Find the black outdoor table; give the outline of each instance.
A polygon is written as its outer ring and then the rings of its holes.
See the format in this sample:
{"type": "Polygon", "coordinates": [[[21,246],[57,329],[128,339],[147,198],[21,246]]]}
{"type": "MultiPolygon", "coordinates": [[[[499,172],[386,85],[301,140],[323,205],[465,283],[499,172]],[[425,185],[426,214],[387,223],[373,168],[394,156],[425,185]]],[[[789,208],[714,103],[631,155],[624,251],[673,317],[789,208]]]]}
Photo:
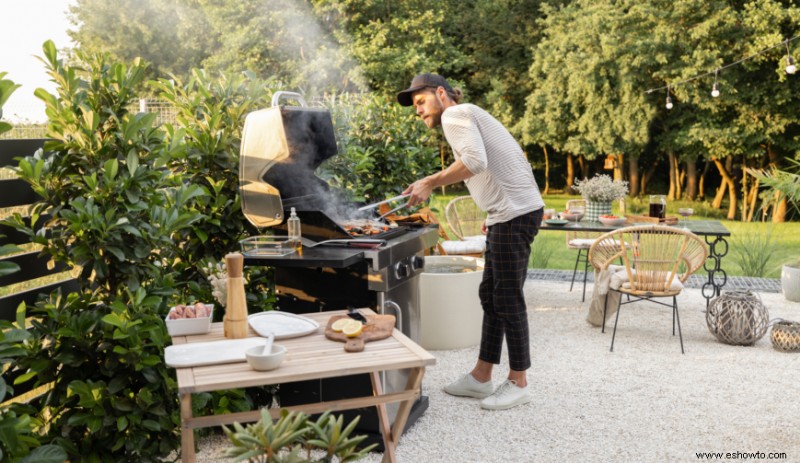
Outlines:
{"type": "MultiPolygon", "coordinates": [[[[707,306],[711,299],[720,295],[722,287],[727,283],[727,274],[721,266],[722,259],[728,252],[728,244],[726,238],[731,236],[731,232],[719,221],[707,220],[682,220],[676,224],[671,226],[687,229],[698,236],[702,236],[709,247],[709,255],[704,265],[708,278],[702,288],[702,295],[707,301],[707,306]]],[[[625,227],[636,225],[653,225],[649,223],[624,224],[620,226],[609,226],[597,221],[579,221],[569,223],[565,225],[552,225],[542,222],[540,230],[548,230],[582,232],[595,232],[604,233],[625,227]]]]}

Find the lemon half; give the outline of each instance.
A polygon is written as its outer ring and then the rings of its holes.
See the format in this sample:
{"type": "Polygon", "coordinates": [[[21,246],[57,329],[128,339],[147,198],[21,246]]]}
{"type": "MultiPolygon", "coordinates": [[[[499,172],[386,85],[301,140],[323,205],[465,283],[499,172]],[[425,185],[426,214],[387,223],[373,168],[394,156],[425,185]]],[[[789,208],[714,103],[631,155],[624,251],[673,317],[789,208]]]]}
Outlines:
{"type": "Polygon", "coordinates": [[[343,327],[342,332],[348,337],[357,337],[362,333],[363,329],[363,323],[357,320],[351,320],[343,327]]]}
{"type": "Polygon", "coordinates": [[[341,332],[343,329],[352,319],[346,318],[342,318],[337,320],[331,325],[331,329],[335,332],[341,332]]]}

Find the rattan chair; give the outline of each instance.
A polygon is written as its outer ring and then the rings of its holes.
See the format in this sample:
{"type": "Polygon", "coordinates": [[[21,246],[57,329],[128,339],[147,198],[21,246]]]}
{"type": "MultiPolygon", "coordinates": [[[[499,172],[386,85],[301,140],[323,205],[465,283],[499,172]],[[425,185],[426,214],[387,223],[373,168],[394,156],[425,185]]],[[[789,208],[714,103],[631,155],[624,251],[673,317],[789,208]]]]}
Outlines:
{"type": "Polygon", "coordinates": [[[445,217],[448,228],[457,239],[450,239],[440,226],[440,234],[445,240],[439,249],[448,255],[463,255],[477,257],[481,257],[485,251],[486,237],[481,230],[487,214],[478,207],[470,196],[460,196],[451,200],[445,207],[445,217]]]}
{"type": "MultiPolygon", "coordinates": [[[[585,301],[586,284],[589,267],[588,252],[595,239],[602,234],[597,232],[573,231],[566,231],[566,244],[567,248],[577,250],[578,252],[575,263],[570,287],[570,291],[572,291],[579,264],[583,263],[583,292],[581,302],[585,301]]],[[[577,207],[583,207],[585,211],[587,201],[582,199],[580,200],[567,200],[565,209],[568,211],[573,210],[577,207]]]]}
{"type": "Polygon", "coordinates": [[[481,210],[476,204],[471,196],[461,196],[453,199],[445,206],[445,215],[448,226],[455,236],[460,240],[482,235],[482,227],[487,217],[487,213],[481,210]]]}
{"type": "MultiPolygon", "coordinates": [[[[601,235],[590,248],[588,256],[591,264],[598,272],[607,269],[611,263],[621,258],[625,269],[612,275],[609,291],[616,291],[634,298],[624,302],[620,301],[620,305],[638,301],[666,297],[672,297],[673,331],[674,337],[676,322],[682,354],[684,350],[676,296],[682,291],[685,280],[703,266],[708,254],[707,246],[699,237],[687,230],[661,225],[643,225],[623,228],[601,235]]],[[[610,351],[613,350],[620,310],[618,305],[610,351]]],[[[603,315],[603,332],[607,308],[606,304],[603,315]]],[[[653,299],[653,302],[667,306],[671,305],[653,299]]]]}

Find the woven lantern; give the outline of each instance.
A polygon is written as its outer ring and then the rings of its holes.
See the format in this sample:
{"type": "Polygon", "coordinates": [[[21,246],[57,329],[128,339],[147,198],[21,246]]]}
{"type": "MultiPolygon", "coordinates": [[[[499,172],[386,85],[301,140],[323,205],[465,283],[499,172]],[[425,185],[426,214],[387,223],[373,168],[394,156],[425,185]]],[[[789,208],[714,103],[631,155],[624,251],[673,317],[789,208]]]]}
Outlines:
{"type": "Polygon", "coordinates": [[[764,336],[767,331],[769,319],[768,311],[757,295],[749,291],[728,291],[711,301],[706,313],[706,322],[711,333],[721,342],[733,345],[752,345],[764,336]]]}
{"type": "Polygon", "coordinates": [[[800,323],[791,321],[779,320],[773,325],[771,335],[772,344],[775,349],[786,352],[800,352],[800,323]]]}

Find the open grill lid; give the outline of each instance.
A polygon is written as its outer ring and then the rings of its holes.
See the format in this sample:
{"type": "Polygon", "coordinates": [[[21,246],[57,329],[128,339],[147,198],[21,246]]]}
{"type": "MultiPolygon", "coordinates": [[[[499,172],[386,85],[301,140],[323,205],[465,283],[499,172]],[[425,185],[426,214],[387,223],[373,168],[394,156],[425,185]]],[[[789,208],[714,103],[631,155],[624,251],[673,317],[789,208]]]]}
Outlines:
{"type": "Polygon", "coordinates": [[[248,113],[245,121],[240,152],[239,180],[243,214],[256,227],[270,227],[282,223],[284,218],[284,201],[292,198],[315,197],[324,198],[329,189],[328,184],[315,175],[314,171],[322,162],[338,153],[331,116],[328,110],[319,108],[309,108],[300,94],[289,92],[276,92],[272,99],[272,107],[248,113]],[[281,97],[295,99],[302,106],[279,106],[281,97]]]}

